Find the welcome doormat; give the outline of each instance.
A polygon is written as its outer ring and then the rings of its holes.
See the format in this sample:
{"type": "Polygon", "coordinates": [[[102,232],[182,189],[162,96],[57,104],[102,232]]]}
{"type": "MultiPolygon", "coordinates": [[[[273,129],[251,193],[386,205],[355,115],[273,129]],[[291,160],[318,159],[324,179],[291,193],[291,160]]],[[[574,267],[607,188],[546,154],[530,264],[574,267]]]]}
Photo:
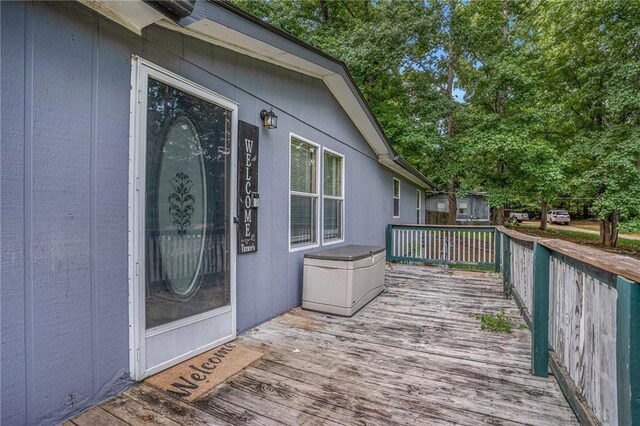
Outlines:
{"type": "Polygon", "coordinates": [[[233,342],[215,348],[172,367],[146,379],[146,383],[160,390],[165,391],[189,401],[193,401],[263,356],[263,354],[242,344],[233,342]]]}

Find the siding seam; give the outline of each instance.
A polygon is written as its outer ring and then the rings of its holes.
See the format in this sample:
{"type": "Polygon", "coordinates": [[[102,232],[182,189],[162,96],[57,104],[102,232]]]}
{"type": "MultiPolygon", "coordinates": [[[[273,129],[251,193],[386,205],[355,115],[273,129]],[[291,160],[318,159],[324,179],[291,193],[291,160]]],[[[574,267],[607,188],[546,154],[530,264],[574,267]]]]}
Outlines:
{"type": "Polygon", "coordinates": [[[33,352],[34,348],[33,333],[33,269],[32,252],[33,248],[32,221],[33,213],[32,209],[33,199],[33,78],[34,46],[32,22],[33,3],[29,2],[25,7],[25,50],[24,105],[25,109],[24,120],[24,202],[24,271],[25,280],[24,294],[25,316],[25,415],[27,424],[34,424],[34,406],[34,377],[33,352]]]}
{"type": "Polygon", "coordinates": [[[94,28],[92,40],[92,72],[90,138],[90,219],[89,223],[90,241],[90,275],[91,317],[92,341],[91,339],[92,362],[92,391],[95,396],[98,392],[98,356],[97,349],[98,343],[97,322],[98,308],[97,285],[97,222],[96,218],[97,206],[97,135],[98,109],[98,82],[99,70],[98,66],[100,29],[99,24],[99,20],[93,14],[94,28]]]}

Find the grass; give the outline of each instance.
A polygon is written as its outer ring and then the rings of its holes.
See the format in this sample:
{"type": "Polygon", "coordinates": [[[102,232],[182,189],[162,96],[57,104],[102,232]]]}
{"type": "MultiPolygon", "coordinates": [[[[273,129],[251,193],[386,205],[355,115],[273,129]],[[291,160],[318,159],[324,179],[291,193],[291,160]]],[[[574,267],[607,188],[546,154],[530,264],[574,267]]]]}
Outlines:
{"type": "Polygon", "coordinates": [[[615,253],[628,255],[633,257],[640,258],[640,240],[635,240],[623,238],[618,238],[618,246],[613,249],[605,247],[601,244],[599,235],[593,234],[589,234],[576,231],[567,230],[549,229],[545,232],[537,228],[527,227],[517,227],[517,230],[526,234],[550,238],[556,238],[590,246],[615,253]]]}
{"type": "Polygon", "coordinates": [[[449,267],[450,269],[463,270],[481,271],[490,272],[495,272],[495,266],[491,265],[487,266],[488,265],[480,265],[460,264],[450,264],[449,267]]]}
{"type": "Polygon", "coordinates": [[[513,329],[513,325],[508,317],[503,310],[499,314],[481,314],[476,316],[476,319],[481,322],[481,329],[488,331],[502,333],[511,333],[513,329]]]}

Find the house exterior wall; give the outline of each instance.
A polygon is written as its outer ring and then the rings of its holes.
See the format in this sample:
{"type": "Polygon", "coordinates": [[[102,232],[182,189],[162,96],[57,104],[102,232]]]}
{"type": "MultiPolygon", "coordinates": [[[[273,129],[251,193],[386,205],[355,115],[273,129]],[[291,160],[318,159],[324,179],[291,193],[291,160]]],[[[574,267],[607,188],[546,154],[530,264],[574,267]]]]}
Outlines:
{"type": "MultiPolygon", "coordinates": [[[[490,219],[490,210],[483,195],[475,194],[471,194],[457,199],[458,209],[456,216],[456,221],[461,224],[478,223],[488,222],[490,219]],[[460,203],[467,203],[467,214],[460,213],[460,203]]],[[[427,197],[426,204],[426,214],[431,224],[445,224],[449,209],[448,196],[444,193],[427,197]],[[444,205],[443,210],[438,210],[438,204],[444,205]]]]}
{"type": "Polygon", "coordinates": [[[415,223],[415,186],[401,178],[401,218],[393,219],[392,174],[381,166],[360,133],[321,81],[157,27],[150,27],[141,38],[73,2],[0,2],[2,70],[0,181],[1,384],[0,423],[9,425],[54,423],[129,386],[128,283],[128,169],[131,57],[134,53],[239,103],[239,119],[258,126],[260,109],[273,105],[279,117],[277,130],[260,129],[259,187],[260,192],[258,252],[237,256],[237,326],[240,333],[301,303],[303,258],[305,251],[288,253],[288,143],[290,131],[345,155],[345,244],[384,244],[386,223],[415,223]]]}

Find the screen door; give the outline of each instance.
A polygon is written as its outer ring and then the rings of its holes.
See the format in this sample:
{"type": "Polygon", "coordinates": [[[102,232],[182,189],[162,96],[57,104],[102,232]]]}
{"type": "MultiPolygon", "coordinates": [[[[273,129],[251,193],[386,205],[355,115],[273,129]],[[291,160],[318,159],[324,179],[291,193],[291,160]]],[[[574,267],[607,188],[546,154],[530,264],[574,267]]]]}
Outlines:
{"type": "Polygon", "coordinates": [[[136,171],[137,187],[135,198],[137,205],[137,220],[133,228],[137,241],[136,292],[138,296],[138,345],[136,357],[138,379],[154,373],[235,337],[234,252],[231,228],[231,213],[234,186],[232,141],[234,133],[235,105],[211,92],[177,76],[138,59],[137,92],[138,137],[135,149],[138,154],[136,171]]]}

